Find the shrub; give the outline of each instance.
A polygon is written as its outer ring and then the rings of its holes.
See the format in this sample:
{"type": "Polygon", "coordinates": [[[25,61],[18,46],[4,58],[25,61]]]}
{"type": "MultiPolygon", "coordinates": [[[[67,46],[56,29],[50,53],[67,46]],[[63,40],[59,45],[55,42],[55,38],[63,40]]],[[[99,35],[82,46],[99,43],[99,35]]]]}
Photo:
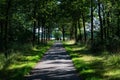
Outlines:
{"type": "Polygon", "coordinates": [[[90,49],[93,53],[94,51],[94,53],[103,51],[105,49],[104,44],[104,42],[99,39],[95,39],[93,43],[91,44],[90,49]]]}
{"type": "Polygon", "coordinates": [[[116,37],[110,37],[110,38],[106,40],[106,48],[109,52],[116,53],[120,51],[120,39],[119,38],[115,36],[116,37]]]}

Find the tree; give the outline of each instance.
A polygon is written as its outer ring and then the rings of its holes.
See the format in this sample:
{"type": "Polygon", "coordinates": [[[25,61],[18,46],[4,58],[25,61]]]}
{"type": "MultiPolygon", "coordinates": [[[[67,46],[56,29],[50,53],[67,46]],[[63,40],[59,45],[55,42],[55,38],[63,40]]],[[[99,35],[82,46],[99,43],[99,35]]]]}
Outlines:
{"type": "Polygon", "coordinates": [[[94,40],[93,36],[94,38],[93,31],[93,0],[91,0],[91,42],[93,45],[93,38],[94,40]]]}
{"type": "Polygon", "coordinates": [[[98,0],[98,12],[100,25],[100,29],[101,37],[101,41],[103,41],[103,27],[101,14],[101,7],[100,0],[98,0]]]}
{"type": "Polygon", "coordinates": [[[54,32],[53,30],[53,34],[56,40],[60,40],[61,38],[62,33],[56,28],[56,29],[54,32]]]}

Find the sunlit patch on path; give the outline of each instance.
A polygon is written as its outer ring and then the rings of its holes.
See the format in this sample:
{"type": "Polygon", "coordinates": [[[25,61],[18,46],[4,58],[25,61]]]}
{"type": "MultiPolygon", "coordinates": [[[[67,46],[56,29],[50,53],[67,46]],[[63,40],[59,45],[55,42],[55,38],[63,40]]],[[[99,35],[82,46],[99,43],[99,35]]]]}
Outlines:
{"type": "Polygon", "coordinates": [[[66,52],[64,48],[63,48],[61,43],[55,43],[53,47],[46,53],[42,60],[40,60],[40,61],[30,73],[31,74],[26,76],[26,80],[80,80],[80,79],[77,74],[72,62],[72,61],[69,56],[66,52]]]}

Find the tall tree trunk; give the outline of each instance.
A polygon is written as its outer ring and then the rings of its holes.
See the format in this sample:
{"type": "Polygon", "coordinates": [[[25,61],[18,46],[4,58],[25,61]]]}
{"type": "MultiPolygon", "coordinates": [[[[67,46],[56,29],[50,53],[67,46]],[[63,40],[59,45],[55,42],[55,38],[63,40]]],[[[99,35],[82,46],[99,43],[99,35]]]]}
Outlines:
{"type": "Polygon", "coordinates": [[[86,43],[86,32],[85,21],[84,14],[82,12],[82,21],[83,19],[82,23],[83,21],[84,33],[84,40],[86,43]]]}
{"type": "Polygon", "coordinates": [[[37,4],[36,0],[34,2],[34,9],[33,14],[34,20],[33,24],[34,22],[33,29],[33,42],[32,40],[33,47],[35,44],[36,38],[35,37],[36,31],[35,33],[36,29],[36,9],[37,5],[35,4],[37,4]]]}
{"type": "Polygon", "coordinates": [[[46,44],[47,42],[47,27],[45,26],[44,35],[45,33],[44,39],[46,44]]]}
{"type": "Polygon", "coordinates": [[[0,39],[1,43],[0,46],[0,50],[4,51],[3,50],[3,30],[4,32],[3,27],[3,21],[0,21],[0,39]]]}
{"type": "Polygon", "coordinates": [[[65,41],[65,30],[63,25],[62,28],[62,29],[63,41],[65,41]]]}
{"type": "Polygon", "coordinates": [[[50,25],[48,28],[48,40],[50,40],[50,33],[51,35],[50,30],[50,25]]]}
{"type": "Polygon", "coordinates": [[[33,32],[33,47],[35,45],[35,41],[36,41],[35,37],[36,31],[35,33],[36,25],[36,21],[34,21],[33,32]]]}
{"type": "Polygon", "coordinates": [[[8,56],[8,35],[9,23],[9,15],[11,4],[11,0],[6,0],[7,2],[6,11],[6,15],[5,28],[5,34],[4,39],[5,39],[4,43],[5,47],[4,45],[5,55],[6,59],[8,56]]]}
{"type": "Polygon", "coordinates": [[[70,29],[70,40],[74,39],[73,38],[74,28],[73,26],[74,26],[72,22],[72,25],[70,29]]]}
{"type": "Polygon", "coordinates": [[[117,34],[120,39],[120,16],[118,16],[117,21],[117,34]]]}
{"type": "Polygon", "coordinates": [[[99,37],[101,37],[101,41],[103,41],[103,28],[101,15],[101,9],[100,4],[100,0],[98,0],[98,12],[100,25],[100,32],[101,36],[99,37]]]}
{"type": "Polygon", "coordinates": [[[102,38],[106,39],[107,35],[106,31],[107,33],[106,24],[106,18],[105,7],[106,6],[102,5],[103,9],[102,11],[103,15],[103,35],[104,37],[102,38]]]}
{"type": "Polygon", "coordinates": [[[40,42],[40,21],[38,21],[38,45],[40,42]]]}
{"type": "Polygon", "coordinates": [[[44,27],[44,43],[46,43],[46,24],[44,27]]]}
{"type": "Polygon", "coordinates": [[[43,43],[43,41],[44,29],[43,30],[44,26],[44,23],[42,19],[42,30],[41,39],[41,43],[43,43]]]}
{"type": "Polygon", "coordinates": [[[77,22],[75,20],[74,24],[75,28],[75,35],[74,33],[75,38],[75,42],[78,42],[77,33],[77,22]]]}
{"type": "Polygon", "coordinates": [[[93,0],[91,0],[91,44],[93,44],[93,38],[94,40],[93,31],[93,0]]]}
{"type": "Polygon", "coordinates": [[[2,41],[3,37],[3,24],[1,20],[0,22],[0,38],[2,41]]]}
{"type": "Polygon", "coordinates": [[[81,41],[82,40],[82,36],[80,24],[80,20],[78,20],[78,23],[79,35],[78,39],[81,41]]]}
{"type": "Polygon", "coordinates": [[[49,25],[46,30],[46,41],[50,40],[49,39],[49,35],[48,31],[49,29],[49,25]]]}
{"type": "Polygon", "coordinates": [[[109,18],[110,16],[108,11],[107,16],[107,38],[109,38],[110,34],[110,28],[109,30],[110,26],[110,22],[109,18]]]}
{"type": "Polygon", "coordinates": [[[45,19],[43,17],[42,22],[42,43],[45,43],[45,19]]]}

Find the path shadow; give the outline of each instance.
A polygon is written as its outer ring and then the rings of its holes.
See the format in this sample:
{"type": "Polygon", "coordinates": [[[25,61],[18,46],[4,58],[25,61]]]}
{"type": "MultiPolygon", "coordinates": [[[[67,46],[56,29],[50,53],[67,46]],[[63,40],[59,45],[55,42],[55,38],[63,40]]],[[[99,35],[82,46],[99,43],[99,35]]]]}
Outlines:
{"type": "Polygon", "coordinates": [[[66,52],[61,43],[57,43],[46,53],[45,53],[44,57],[40,61],[30,73],[29,75],[25,76],[25,80],[79,80],[81,79],[77,76],[76,71],[73,65],[72,61],[70,57],[66,52]]]}
{"type": "MultiPolygon", "coordinates": [[[[80,79],[76,79],[76,77],[74,73],[76,73],[71,70],[67,71],[60,70],[52,71],[51,73],[51,68],[46,68],[48,69],[41,69],[43,70],[39,69],[33,69],[33,71],[34,71],[32,75],[28,76],[27,76],[25,80],[35,80],[33,79],[42,80],[78,80],[80,79]],[[45,70],[46,70],[46,71],[45,72],[45,70]],[[50,71],[49,72],[49,70],[50,70],[50,71]]],[[[54,68],[53,66],[52,68],[54,68]]]]}

